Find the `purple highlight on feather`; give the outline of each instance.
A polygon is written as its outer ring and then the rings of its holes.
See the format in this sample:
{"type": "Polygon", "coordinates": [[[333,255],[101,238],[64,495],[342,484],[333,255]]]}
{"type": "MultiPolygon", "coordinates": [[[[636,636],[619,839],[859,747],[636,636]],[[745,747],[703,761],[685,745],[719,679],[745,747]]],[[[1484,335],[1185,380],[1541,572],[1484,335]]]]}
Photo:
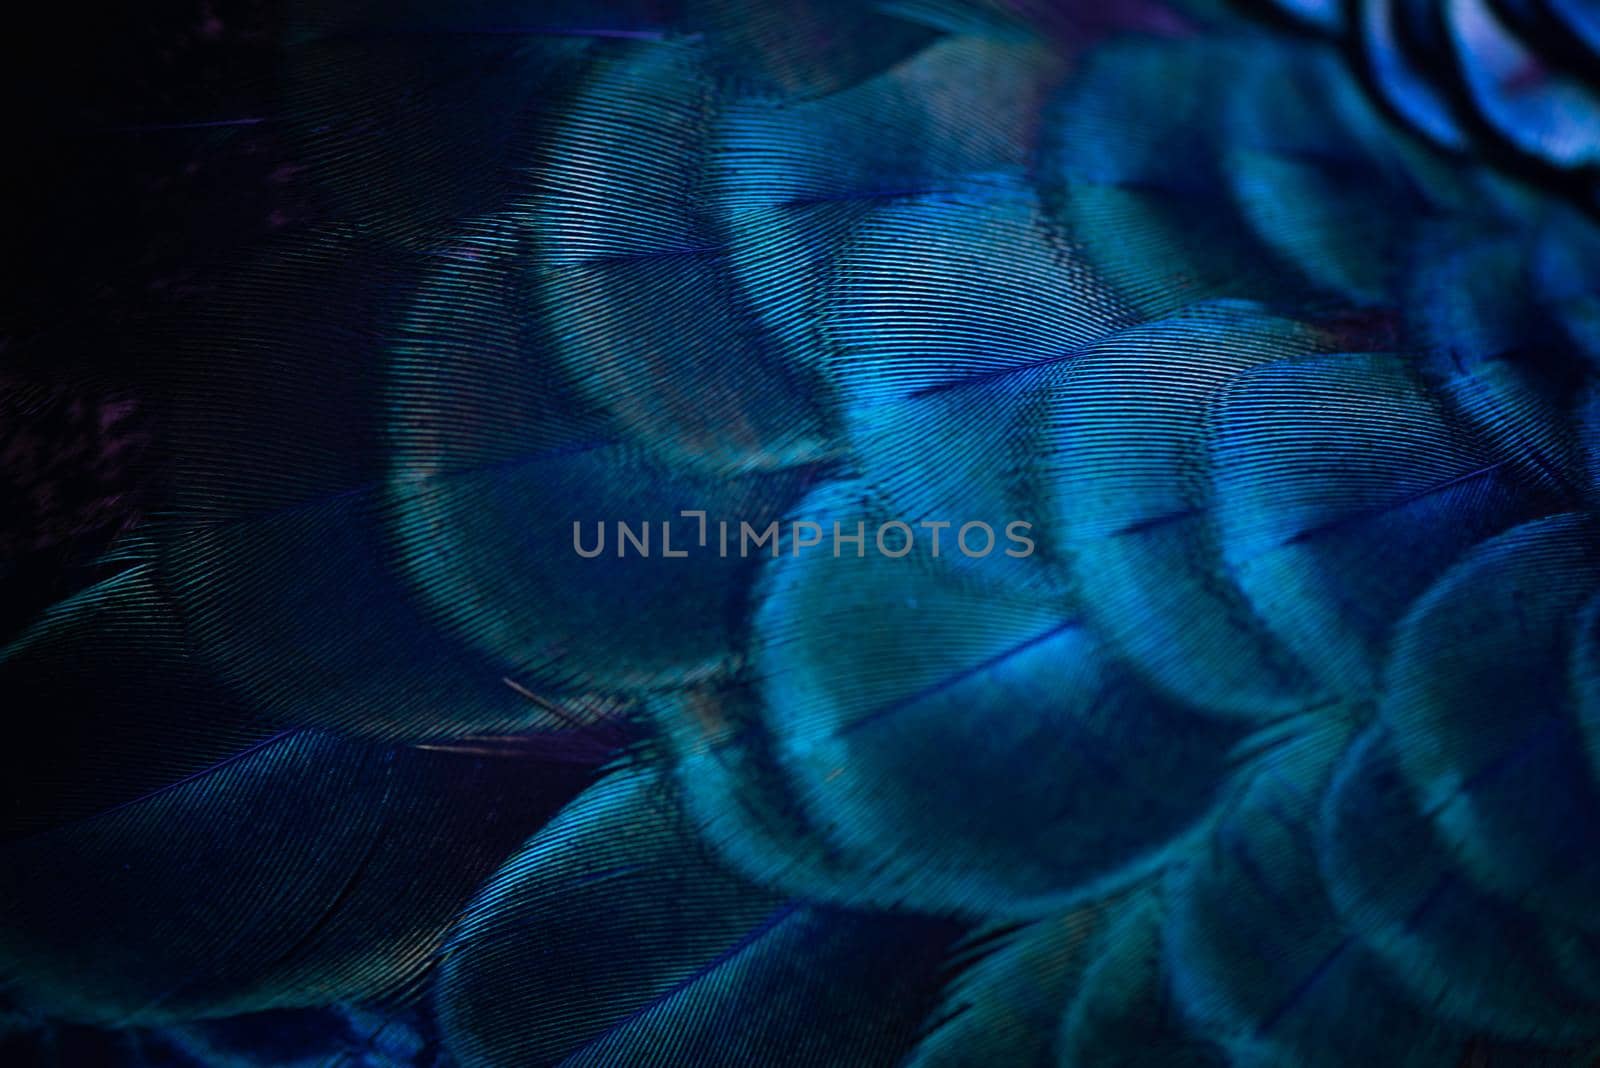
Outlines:
{"type": "Polygon", "coordinates": [[[28,836],[20,841],[27,841],[55,833],[61,829],[110,815],[132,806],[176,790],[188,784],[224,770],[260,752],[274,744],[302,732],[302,728],[287,728],[260,740],[218,762],[184,776],[177,780],[102,810],[28,836]]]}
{"type": "Polygon", "coordinates": [[[1334,518],[1300,531],[1285,540],[1284,545],[1300,544],[1351,525],[1382,516],[1469,482],[1486,478],[1507,467],[1509,461],[1500,461],[1407,494],[1393,501],[1334,518]]]}
{"type": "Polygon", "coordinates": [[[800,903],[791,901],[767,916],[763,921],[718,955],[638,1008],[619,1019],[584,1044],[583,1048],[590,1048],[617,1033],[701,980],[741,954],[770,934],[801,909],[800,903]]]}
{"type": "Polygon", "coordinates": [[[1058,624],[923,688],[912,694],[892,702],[854,721],[840,729],[835,736],[842,737],[929,697],[945,691],[1069,630],[1081,628],[1082,620],[1072,619],[1058,624]]]}

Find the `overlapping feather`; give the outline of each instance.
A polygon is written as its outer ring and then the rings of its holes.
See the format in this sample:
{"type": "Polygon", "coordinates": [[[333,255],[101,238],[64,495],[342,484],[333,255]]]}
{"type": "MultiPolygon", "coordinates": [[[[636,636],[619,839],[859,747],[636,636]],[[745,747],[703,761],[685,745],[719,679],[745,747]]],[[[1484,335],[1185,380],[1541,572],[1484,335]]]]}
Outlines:
{"type": "Polygon", "coordinates": [[[30,772],[6,849],[0,965],[14,1026],[50,1029],[59,1050],[115,1027],[192,1061],[313,1056],[290,1040],[301,1024],[405,1062],[480,1064],[1453,1064],[1469,1049],[1578,1065],[1600,1035],[1600,701],[1594,520],[1597,290],[1595,23],[1576,2],[1392,4],[1281,3],[1300,35],[1249,21],[1212,4],[706,3],[361,7],[295,21],[284,100],[328,217],[230,265],[216,303],[163,341],[147,380],[168,464],[163,507],[114,546],[121,572],[47,612],[0,653],[0,684],[65,747],[94,755],[30,772]],[[647,522],[695,546],[692,512],[718,522],[866,531],[861,550],[803,552],[790,527],[771,553],[579,557],[571,527],[647,522]],[[951,542],[966,521],[1030,524],[1034,552],[971,557],[951,542]],[[944,553],[889,557],[868,543],[884,521],[948,523],[944,553]]]}

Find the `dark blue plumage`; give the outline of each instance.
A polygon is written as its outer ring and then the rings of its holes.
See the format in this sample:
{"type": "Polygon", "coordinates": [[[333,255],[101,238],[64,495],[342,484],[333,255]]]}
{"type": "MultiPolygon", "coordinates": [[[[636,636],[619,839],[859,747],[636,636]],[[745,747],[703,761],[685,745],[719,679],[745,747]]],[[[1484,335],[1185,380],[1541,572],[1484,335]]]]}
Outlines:
{"type": "MultiPolygon", "coordinates": [[[[19,410],[98,392],[140,411],[140,447],[101,467],[139,490],[0,640],[0,692],[20,724],[0,883],[0,1050],[42,1063],[526,1065],[1587,1065],[1600,1051],[1600,17],[1586,0],[1133,0],[1105,5],[1027,0],[425,1],[275,10],[262,116],[232,125],[143,124],[226,143],[270,125],[273,175],[303,198],[262,232],[196,244],[178,256],[204,293],[121,324],[129,359],[113,387],[72,361],[30,372],[72,389],[18,391],[19,410]]],[[[69,491],[45,488],[9,546],[51,539],[69,491]]],[[[28,487],[65,465],[7,451],[28,487]]]]}

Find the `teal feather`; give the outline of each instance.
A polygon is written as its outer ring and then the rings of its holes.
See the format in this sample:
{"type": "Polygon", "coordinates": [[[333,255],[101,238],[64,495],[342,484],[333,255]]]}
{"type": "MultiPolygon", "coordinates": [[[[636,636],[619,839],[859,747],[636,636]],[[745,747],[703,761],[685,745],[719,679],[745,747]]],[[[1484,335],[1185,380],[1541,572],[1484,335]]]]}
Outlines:
{"type": "MultiPolygon", "coordinates": [[[[136,246],[105,360],[38,309],[5,336],[29,382],[0,419],[4,545],[48,544],[0,563],[22,594],[0,625],[0,691],[17,724],[0,880],[0,1060],[149,1064],[1056,1065],[1587,1064],[1600,1034],[1600,581],[1594,513],[1600,464],[1600,257],[1594,19],[1568,0],[1290,0],[1236,5],[1219,0],[664,0],[367,4],[293,5],[261,35],[264,106],[249,120],[118,129],[142,162],[180,133],[198,169],[145,184],[195,191],[220,153],[261,180],[238,231],[198,217],[136,246]],[[41,460],[34,434],[107,369],[153,436],[131,461],[103,431],[41,460]],[[125,462],[140,496],[105,505],[122,526],[76,537],[24,527],[125,462]],[[964,552],[963,526],[983,523],[994,547],[964,552]],[[625,552],[618,521],[652,546],[625,552]]],[[[94,265],[69,306],[96,307],[115,268],[94,265]]],[[[17,259],[47,267],[78,242],[72,229],[17,259]]],[[[230,5],[181,40],[236,33],[230,5]]]]}
{"type": "Polygon", "coordinates": [[[611,777],[560,814],[484,887],[445,948],[437,997],[452,1052],[461,1064],[745,1064],[762,1050],[783,1049],[789,1064],[826,1064],[841,1045],[862,1062],[892,1064],[909,1045],[937,987],[938,962],[956,931],[949,925],[912,919],[844,914],[787,900],[736,878],[705,851],[675,806],[672,786],[653,774],[628,771],[611,777]],[[871,996],[883,1012],[869,1016],[856,1011],[863,996],[871,996]]]}
{"type": "Polygon", "coordinates": [[[26,974],[28,995],[66,1019],[118,1026],[141,1025],[400,995],[424,976],[453,916],[517,843],[585,782],[585,768],[350,741],[319,732],[295,731],[272,737],[206,770],[101,812],[11,843],[0,895],[7,921],[0,943],[7,981],[26,974]]]}

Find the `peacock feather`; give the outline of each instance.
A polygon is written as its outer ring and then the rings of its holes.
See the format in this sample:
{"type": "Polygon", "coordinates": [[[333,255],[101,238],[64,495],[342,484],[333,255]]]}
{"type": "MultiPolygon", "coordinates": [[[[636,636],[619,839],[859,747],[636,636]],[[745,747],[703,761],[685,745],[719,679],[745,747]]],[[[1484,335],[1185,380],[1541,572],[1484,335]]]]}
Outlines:
{"type": "Polygon", "coordinates": [[[38,262],[3,333],[0,690],[12,724],[0,885],[0,1050],[15,1063],[153,1065],[1120,1066],[1586,1066],[1600,1059],[1600,7],[1588,0],[278,0],[221,0],[103,44],[140,81],[41,141],[63,161],[18,249],[38,262]]]}

